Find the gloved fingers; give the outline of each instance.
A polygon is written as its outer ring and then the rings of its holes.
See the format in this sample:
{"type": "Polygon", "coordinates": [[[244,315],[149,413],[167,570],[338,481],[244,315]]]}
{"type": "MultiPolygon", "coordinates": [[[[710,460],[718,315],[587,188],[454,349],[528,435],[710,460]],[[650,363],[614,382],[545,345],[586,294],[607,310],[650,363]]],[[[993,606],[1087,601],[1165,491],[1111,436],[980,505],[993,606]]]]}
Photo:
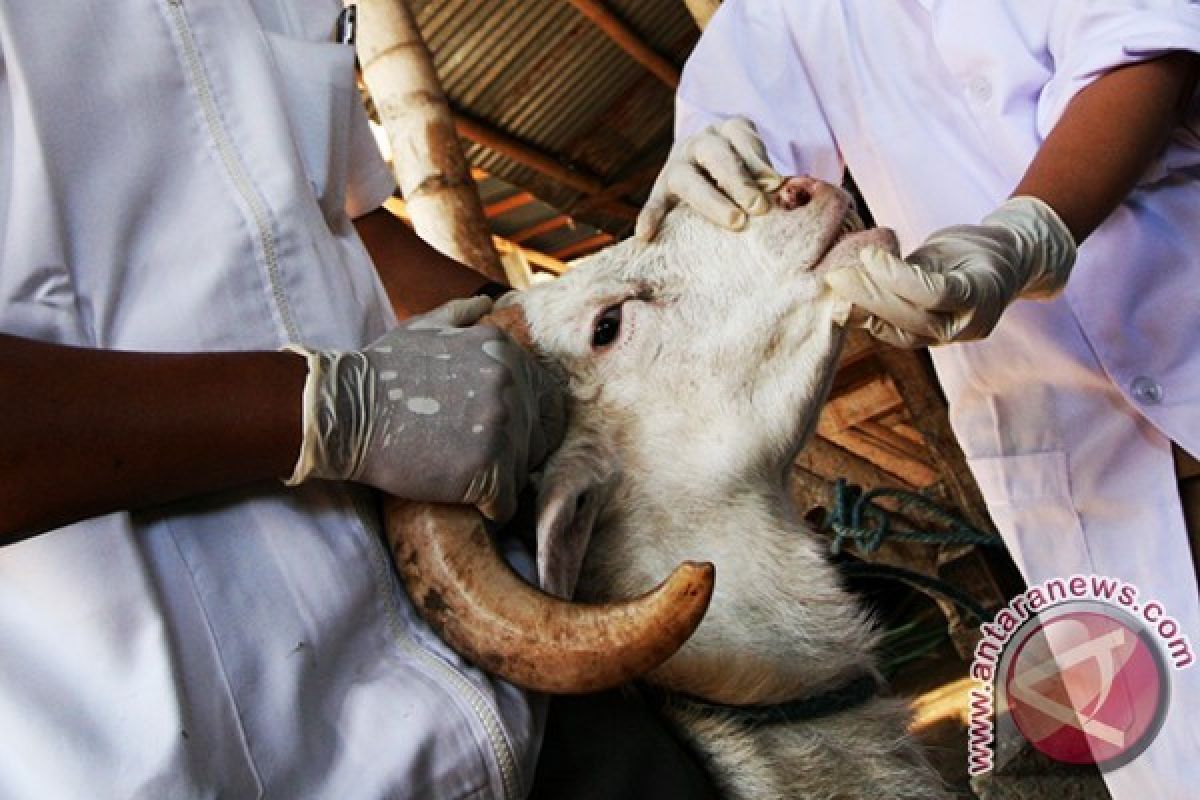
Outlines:
{"type": "Polygon", "coordinates": [[[539,465],[561,442],[566,426],[565,398],[559,381],[532,356],[505,336],[501,336],[494,341],[487,342],[484,347],[485,355],[505,366],[510,382],[504,393],[506,425],[514,444],[508,449],[517,467],[523,471],[539,465]]]}
{"type": "Polygon", "coordinates": [[[777,172],[771,163],[764,143],[752,121],[743,117],[737,117],[721,122],[718,129],[730,143],[741,159],[745,170],[755,182],[760,190],[768,193],[776,191],[784,183],[785,178],[777,172]]]}
{"type": "Polygon", "coordinates": [[[948,324],[945,336],[945,341],[968,341],[986,338],[994,329],[999,321],[1000,312],[991,308],[980,307],[969,311],[954,315],[948,324]]]}
{"type": "Polygon", "coordinates": [[[968,306],[970,295],[969,285],[964,276],[953,271],[957,264],[936,264],[923,257],[920,252],[906,260],[897,257],[882,248],[866,247],[860,253],[860,259],[876,285],[926,310],[952,312],[962,310],[968,306]]]}
{"type": "Polygon", "coordinates": [[[533,420],[533,428],[530,439],[527,467],[532,470],[542,463],[561,443],[565,433],[567,418],[565,397],[558,383],[544,370],[539,368],[536,373],[537,419],[533,420]]]}
{"type": "Polygon", "coordinates": [[[492,310],[493,301],[485,295],[452,300],[427,313],[411,319],[403,326],[410,330],[434,330],[448,328],[465,328],[475,324],[485,315],[492,310]]]}
{"type": "Polygon", "coordinates": [[[869,332],[873,338],[897,348],[906,349],[917,349],[942,344],[944,340],[924,335],[916,334],[902,329],[878,317],[867,314],[858,322],[858,326],[869,332]]]}
{"type": "Polygon", "coordinates": [[[674,199],[666,188],[666,180],[661,176],[655,184],[645,205],[639,214],[635,226],[635,237],[641,241],[648,242],[653,240],[657,234],[666,215],[674,205],[674,199]]]}
{"type": "Polygon", "coordinates": [[[561,442],[566,428],[566,411],[564,394],[561,386],[551,373],[538,363],[536,359],[515,347],[514,351],[504,356],[509,367],[513,383],[505,396],[510,432],[517,439],[515,447],[510,448],[516,465],[526,471],[536,469],[561,442]]]}
{"type": "Polygon", "coordinates": [[[896,326],[886,320],[871,314],[852,314],[850,323],[867,330],[873,337],[890,345],[906,349],[914,349],[958,342],[974,341],[987,337],[996,326],[999,317],[976,309],[957,313],[931,313],[928,321],[935,335],[919,333],[896,326]]]}
{"type": "Polygon", "coordinates": [[[500,523],[506,522],[516,514],[518,496],[517,481],[512,470],[503,464],[494,462],[485,470],[477,474],[468,489],[463,499],[463,503],[472,504],[488,519],[500,523]]]}
{"type": "Polygon", "coordinates": [[[730,230],[739,231],[745,227],[747,220],[747,213],[709,181],[707,176],[695,169],[682,169],[672,176],[671,183],[672,192],[676,197],[684,200],[705,218],[718,225],[730,230]]]}
{"type": "Polygon", "coordinates": [[[489,520],[502,524],[508,522],[517,513],[519,492],[515,476],[511,473],[506,473],[500,480],[501,486],[495,497],[494,501],[487,507],[481,510],[489,520]]]}
{"type": "Polygon", "coordinates": [[[689,142],[688,150],[692,163],[700,169],[681,170],[671,177],[679,179],[672,181],[675,193],[693,205],[699,206],[699,199],[693,196],[695,180],[687,180],[687,189],[682,185],[683,179],[702,178],[706,184],[715,184],[724,195],[746,213],[757,215],[764,213],[770,208],[769,199],[759,186],[747,163],[731,141],[722,135],[709,131],[689,142]],[[696,175],[701,170],[708,175],[696,175]]]}
{"type": "MultiPolygon", "coordinates": [[[[887,283],[880,284],[873,273],[856,267],[847,267],[833,270],[825,275],[826,285],[840,298],[853,304],[861,314],[876,318],[908,333],[923,338],[940,339],[944,315],[917,305],[907,299],[896,294],[887,283]]],[[[851,318],[852,324],[856,316],[852,311],[851,318]]]]}

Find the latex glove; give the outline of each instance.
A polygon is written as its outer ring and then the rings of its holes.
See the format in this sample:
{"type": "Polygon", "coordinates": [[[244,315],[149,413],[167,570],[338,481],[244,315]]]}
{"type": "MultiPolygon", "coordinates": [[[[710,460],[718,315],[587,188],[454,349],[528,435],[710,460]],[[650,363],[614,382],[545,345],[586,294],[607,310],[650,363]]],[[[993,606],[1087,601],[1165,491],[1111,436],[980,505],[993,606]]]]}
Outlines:
{"type": "Polygon", "coordinates": [[[765,193],[777,190],[784,180],[771,165],[764,145],[753,123],[746,118],[736,117],[709,126],[702,131],[674,145],[637,221],[635,233],[640,240],[649,241],[655,237],[664,217],[676,203],[685,202],[714,223],[733,230],[741,230],[747,223],[747,214],[761,214],[770,209],[770,201],[765,193]]]}
{"type": "Polygon", "coordinates": [[[864,248],[860,256],[862,267],[844,268],[827,273],[825,281],[835,294],[856,306],[849,321],[868,330],[876,338],[897,346],[910,348],[983,338],[992,332],[1005,308],[1017,297],[1050,298],[1065,286],[1076,257],[1075,239],[1053,209],[1036,197],[1017,197],[1009,200],[975,226],[953,226],[937,232],[904,260],[876,247],[864,248]]]}
{"type": "Polygon", "coordinates": [[[474,504],[489,518],[504,522],[515,513],[517,496],[529,473],[561,441],[565,418],[561,391],[556,381],[530,356],[495,327],[474,324],[493,307],[490,298],[480,297],[455,301],[399,326],[360,352],[319,352],[292,347],[308,359],[309,369],[303,400],[304,432],[302,450],[289,486],[313,477],[360,481],[397,496],[422,501],[474,504]]]}

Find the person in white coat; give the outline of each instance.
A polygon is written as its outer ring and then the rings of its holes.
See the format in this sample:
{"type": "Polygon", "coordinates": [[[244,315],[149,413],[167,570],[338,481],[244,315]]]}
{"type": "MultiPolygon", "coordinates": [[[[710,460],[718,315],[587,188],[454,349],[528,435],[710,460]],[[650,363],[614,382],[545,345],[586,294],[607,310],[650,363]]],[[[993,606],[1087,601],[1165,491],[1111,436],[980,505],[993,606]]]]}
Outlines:
{"type": "MultiPolygon", "coordinates": [[[[609,695],[559,709],[464,662],[422,622],[392,572],[372,487],[411,499],[474,504],[496,521],[510,518],[527,472],[556,444],[564,425],[559,390],[536,363],[491,327],[471,325],[490,307],[486,297],[463,300],[486,281],[432,249],[380,205],[395,185],[371,138],[355,81],[353,47],[334,37],[340,0],[0,0],[0,739],[0,798],[381,798],[513,800],[527,796],[662,797],[662,786],[690,786],[688,797],[710,796],[702,770],[648,713],[609,695]],[[571,742],[608,729],[607,756],[617,769],[572,761],[571,742]],[[552,748],[537,758],[548,716],[552,748]]],[[[532,574],[532,559],[514,545],[509,561],[532,574]]]]}
{"type": "MultiPolygon", "coordinates": [[[[1200,45],[1200,4],[1183,0],[1080,0],[958,3],[938,0],[727,0],[713,18],[685,67],[677,97],[676,144],[638,223],[638,235],[649,240],[672,204],[685,201],[720,224],[736,228],[768,205],[762,190],[775,185],[778,171],[840,181],[847,166],[876,220],[897,230],[906,259],[870,252],[861,267],[829,275],[829,287],[855,306],[850,319],[888,343],[908,347],[938,344],[931,352],[949,402],[951,421],[999,529],[1029,584],[1079,573],[1123,578],[1166,607],[1193,644],[1200,641],[1200,608],[1172,455],[1183,464],[1200,452],[1200,103],[1196,90],[1200,45]]],[[[1159,736],[1141,756],[1104,776],[1116,800],[1194,797],[1199,778],[1200,668],[1172,672],[1170,706],[1159,736]]]]}
{"type": "Polygon", "coordinates": [[[490,305],[486,298],[459,302],[399,327],[359,232],[383,269],[398,270],[407,312],[424,311],[486,282],[428,247],[376,209],[395,187],[370,135],[355,87],[353,47],[331,40],[341,4],[335,0],[139,0],[123,2],[0,2],[0,641],[0,796],[10,798],[362,797],[519,798],[531,785],[542,714],[528,695],[465,664],[420,622],[392,575],[369,486],[412,498],[475,503],[498,520],[510,516],[527,470],[555,445],[563,424],[553,381],[495,329],[471,325],[490,305]]]}

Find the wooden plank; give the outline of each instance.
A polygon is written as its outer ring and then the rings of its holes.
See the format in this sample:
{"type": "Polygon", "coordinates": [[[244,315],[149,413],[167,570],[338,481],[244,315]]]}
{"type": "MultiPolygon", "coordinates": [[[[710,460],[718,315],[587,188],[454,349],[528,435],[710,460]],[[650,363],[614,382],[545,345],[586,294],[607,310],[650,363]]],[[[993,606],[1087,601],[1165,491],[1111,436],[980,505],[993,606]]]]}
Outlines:
{"type": "Polygon", "coordinates": [[[846,368],[876,352],[879,346],[876,340],[863,329],[852,328],[847,330],[842,352],[839,359],[839,369],[846,368]]]}
{"type": "Polygon", "coordinates": [[[701,30],[705,29],[709,21],[719,7],[721,0],[684,0],[685,4],[695,20],[697,25],[701,30]]]}
{"type": "Polygon", "coordinates": [[[810,471],[800,466],[793,466],[788,484],[788,490],[793,502],[801,515],[806,515],[812,510],[819,507],[829,509],[831,497],[831,482],[824,476],[810,471]]]}
{"type": "Polygon", "coordinates": [[[570,266],[559,259],[539,251],[523,247],[499,236],[493,236],[498,251],[503,254],[512,251],[518,252],[531,264],[545,271],[560,275],[569,270],[570,266]]]}
{"type": "Polygon", "coordinates": [[[523,229],[507,237],[513,243],[520,244],[544,234],[565,227],[574,227],[575,222],[572,217],[564,214],[552,217],[548,219],[523,229]]]}
{"type": "Polygon", "coordinates": [[[876,417],[873,421],[892,429],[894,433],[907,439],[915,444],[924,446],[925,442],[920,433],[911,423],[905,406],[892,412],[876,417]]]}
{"type": "MultiPolygon", "coordinates": [[[[877,355],[880,362],[892,377],[905,402],[911,423],[925,443],[928,456],[940,479],[933,487],[937,499],[957,511],[980,530],[995,531],[981,493],[969,471],[965,457],[950,427],[945,403],[924,353],[881,347],[877,355]]],[[[986,608],[999,608],[1005,597],[988,557],[978,547],[941,547],[938,558],[938,575],[963,589],[986,608]]],[[[976,620],[966,618],[945,600],[936,599],[949,620],[951,637],[958,652],[965,660],[970,658],[979,635],[976,620]]]]}
{"type": "Polygon", "coordinates": [[[888,486],[907,489],[918,488],[913,483],[882,469],[872,462],[820,436],[813,436],[797,457],[795,463],[797,467],[822,476],[831,481],[839,477],[866,489],[888,486]]]}
{"type": "MultiPolygon", "coordinates": [[[[522,255],[527,261],[543,270],[556,274],[561,274],[569,270],[569,265],[551,256],[532,249],[522,247],[502,237],[493,235],[492,240],[494,246],[499,254],[515,249],[520,251],[522,255]]],[[[398,217],[412,223],[404,200],[394,196],[387,199],[383,205],[386,209],[398,217]]]]}
{"type": "Polygon", "coordinates": [[[930,461],[927,449],[920,441],[915,442],[909,438],[900,434],[892,428],[881,424],[873,420],[867,419],[860,422],[854,426],[856,431],[863,435],[911,458],[926,463],[930,461]]]}
{"type": "Polygon", "coordinates": [[[528,192],[520,191],[516,193],[496,202],[489,204],[484,207],[484,214],[490,219],[500,216],[508,212],[528,205],[537,202],[537,198],[528,192]]]}
{"type": "Polygon", "coordinates": [[[830,394],[835,397],[856,386],[870,381],[884,373],[883,365],[876,359],[869,356],[847,363],[839,364],[835,374],[830,394]]]}
{"type": "Polygon", "coordinates": [[[827,401],[818,419],[818,432],[824,435],[843,431],[879,416],[903,407],[903,400],[889,377],[883,374],[878,374],[862,383],[842,388],[827,401]]]}
{"type": "Polygon", "coordinates": [[[500,253],[501,260],[510,279],[511,288],[517,290],[525,290],[531,287],[534,281],[534,274],[530,262],[521,248],[513,246],[509,248],[497,248],[500,253]]]}
{"type": "Polygon", "coordinates": [[[483,122],[461,113],[455,113],[455,124],[459,135],[509,158],[521,164],[544,174],[567,187],[586,194],[595,194],[605,190],[605,185],[601,179],[584,171],[566,166],[555,157],[483,122]]]}
{"type": "Polygon", "coordinates": [[[905,482],[920,488],[930,485],[938,480],[938,473],[927,463],[911,458],[908,454],[893,449],[886,444],[866,436],[854,429],[822,435],[844,448],[871,462],[905,482]]]}
{"type": "Polygon", "coordinates": [[[672,89],[678,88],[680,73],[679,68],[649,46],[641,36],[615,15],[602,3],[597,0],[568,0],[569,3],[631,57],[672,89]]]}
{"type": "Polygon", "coordinates": [[[574,257],[579,257],[599,249],[613,242],[615,238],[610,234],[601,232],[560,249],[551,253],[552,257],[564,261],[574,257]]]}
{"type": "Polygon", "coordinates": [[[893,380],[907,407],[912,426],[918,430],[927,447],[931,464],[941,477],[948,502],[959,509],[971,523],[983,530],[994,531],[983,497],[969,471],[965,457],[950,427],[946,406],[931,369],[917,352],[881,347],[876,356],[893,380]]]}
{"type": "Polygon", "coordinates": [[[647,187],[654,181],[663,165],[658,162],[644,166],[625,178],[610,185],[600,193],[583,198],[571,206],[568,210],[575,214],[588,212],[598,208],[602,209],[607,204],[633,191],[647,187]]]}
{"type": "Polygon", "coordinates": [[[905,420],[904,422],[900,422],[887,425],[896,434],[915,444],[925,447],[925,442],[919,431],[905,420]]]}
{"type": "MultiPolygon", "coordinates": [[[[604,193],[608,188],[601,178],[577,166],[565,164],[560,158],[531,145],[487,123],[459,111],[454,113],[454,123],[460,136],[529,168],[542,173],[565,187],[590,196],[604,193]]],[[[606,198],[595,205],[605,213],[625,220],[635,220],[640,209],[616,198],[606,198]]]]}

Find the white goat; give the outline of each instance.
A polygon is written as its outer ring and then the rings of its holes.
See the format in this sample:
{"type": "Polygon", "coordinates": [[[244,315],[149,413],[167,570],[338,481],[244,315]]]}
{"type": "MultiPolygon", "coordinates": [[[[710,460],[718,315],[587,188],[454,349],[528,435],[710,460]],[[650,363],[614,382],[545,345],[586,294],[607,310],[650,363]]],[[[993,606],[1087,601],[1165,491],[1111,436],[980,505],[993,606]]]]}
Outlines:
{"type": "MultiPolygon", "coordinates": [[[[822,271],[851,262],[866,244],[896,248],[889,231],[854,232],[849,197],[835,187],[808,179],[791,179],[773,209],[736,234],[713,227],[685,208],[672,211],[655,244],[625,242],[592,257],[556,282],[535,287],[507,301],[507,313],[524,316],[533,349],[566,379],[573,405],[568,437],[545,471],[538,536],[539,570],[547,590],[568,597],[578,574],[577,599],[608,604],[641,594],[683,560],[699,559],[716,565],[716,579],[707,614],[683,647],[647,674],[646,680],[666,690],[730,706],[760,706],[816,697],[865,675],[874,678],[875,629],[840,582],[790,500],[785,478],[827,395],[841,345],[837,303],[823,290],[822,271]]],[[[898,700],[873,696],[855,707],[804,720],[761,724],[695,703],[666,702],[665,712],[704,759],[725,796],[750,800],[778,798],[940,798],[948,796],[905,729],[906,713],[898,700]]],[[[490,644],[475,647],[471,655],[503,675],[511,660],[490,644]]],[[[424,606],[438,612],[447,605],[440,589],[424,606]]],[[[602,662],[606,645],[593,642],[582,650],[602,662]]],[[[540,610],[535,621],[513,623],[546,626],[540,610]]],[[[551,658],[550,647],[531,658],[551,658]]]]}

